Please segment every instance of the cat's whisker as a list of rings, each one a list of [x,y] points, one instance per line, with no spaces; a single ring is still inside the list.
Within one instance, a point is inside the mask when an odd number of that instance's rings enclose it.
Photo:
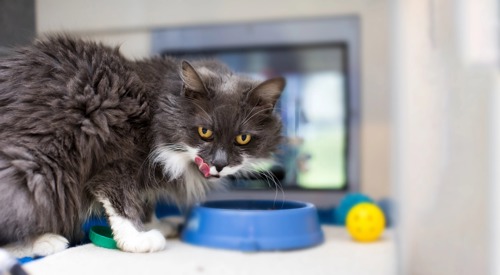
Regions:
[[[273,181],[273,180],[269,174],[268,171],[263,171],[259,173],[264,176],[265,176],[266,180],[268,184],[269,188],[273,188],[276,187],[272,185]]]
[[[274,184],[275,190],[275,197],[273,202],[273,206],[274,208],[274,204],[277,200],[278,196],[278,190],[279,190],[284,194],[283,190],[277,182],[275,176],[269,171],[265,171],[265,175],[266,174],[268,178],[270,178],[273,184]]]
[[[270,108],[265,108],[255,113],[247,119],[240,124],[244,125],[245,124],[258,114],[266,111],[273,110],[274,108],[272,107]]]
[[[259,104],[257,104],[252,107],[252,108],[246,115],[243,119],[242,121],[245,121],[243,122],[247,121],[247,119],[253,112],[258,105]]]
[[[268,170],[263,170],[265,171],[259,171],[260,175],[264,177],[262,180],[264,180],[270,188],[274,188],[275,192],[274,203],[278,200],[278,193],[282,194],[282,208],[285,200],[285,194],[283,186],[281,184],[272,172]],[[251,160],[247,160],[247,162],[244,166],[245,170],[246,171],[250,173],[255,172],[255,168],[256,168],[265,163],[270,163],[268,162],[274,163],[274,161],[269,159],[249,159]]]
[[[210,119],[211,117],[205,109],[203,108],[193,100],[191,99],[187,99],[193,104],[205,114],[207,119]]]

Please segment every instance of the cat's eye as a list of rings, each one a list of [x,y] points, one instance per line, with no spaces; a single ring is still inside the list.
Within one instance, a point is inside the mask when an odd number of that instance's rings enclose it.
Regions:
[[[205,139],[209,139],[212,138],[213,134],[214,133],[210,130],[206,128],[202,127],[198,127],[198,134],[199,134],[201,138]]]
[[[241,145],[245,145],[249,143],[251,139],[251,135],[247,134],[242,134],[237,136],[236,137],[235,141],[236,139],[237,144]]]

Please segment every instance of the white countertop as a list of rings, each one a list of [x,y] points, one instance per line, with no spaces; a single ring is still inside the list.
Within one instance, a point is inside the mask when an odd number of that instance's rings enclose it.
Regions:
[[[395,247],[391,232],[386,231],[382,240],[373,243],[363,244],[352,241],[343,227],[323,226],[326,241],[321,245],[312,248],[290,251],[247,253],[236,251],[214,249],[194,246],[183,243],[176,239],[170,240],[168,247],[165,251],[147,254],[135,254],[101,248],[89,244],[68,249],[62,252],[28,263],[23,266],[30,274],[83,274],[87,275],[110,274],[209,274],[219,275],[228,274],[270,274],[275,275],[308,274],[354,274],[385,275],[394,274],[396,266]]]

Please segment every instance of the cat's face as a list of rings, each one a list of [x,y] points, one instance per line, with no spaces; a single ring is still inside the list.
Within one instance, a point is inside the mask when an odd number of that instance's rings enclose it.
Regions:
[[[157,154],[164,167],[165,172],[174,177],[194,173],[199,177],[212,181],[234,174],[249,167],[259,160],[270,158],[281,140],[281,123],[279,119],[273,112],[274,107],[284,87],[285,83],[283,78],[275,78],[262,82],[258,82],[233,74],[224,66],[218,63],[208,62],[192,65],[183,61],[181,71],[182,87],[179,95],[165,104],[163,108],[167,111],[175,105],[181,106],[174,112],[170,112],[170,116],[164,115],[165,124],[174,123],[175,129],[171,127],[166,127],[166,131],[176,131],[168,134],[159,132],[158,145],[162,154]]]

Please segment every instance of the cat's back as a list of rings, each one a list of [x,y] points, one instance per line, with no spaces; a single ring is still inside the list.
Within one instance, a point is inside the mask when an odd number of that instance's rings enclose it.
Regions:
[[[29,88],[48,88],[35,93],[38,96],[56,91],[61,93],[79,89],[78,85],[86,86],[88,84],[95,86],[103,79],[103,73],[122,73],[126,71],[126,61],[119,53],[117,49],[110,48],[93,42],[89,42],[60,35],[35,41],[32,45],[15,50],[13,54],[0,60],[0,87],[2,99],[1,104],[5,104],[5,95],[12,96],[25,96],[29,94]]]
[[[30,46],[18,49],[13,55],[0,60],[0,143],[19,144],[29,147],[35,147],[47,154],[61,154],[66,151],[84,154],[82,150],[104,151],[110,143],[120,146],[120,142],[117,137],[124,134],[119,132],[130,132],[135,123],[140,124],[147,120],[148,110],[142,83],[136,73],[131,69],[128,61],[114,48],[107,47],[100,44],[59,35],[36,41]]]

